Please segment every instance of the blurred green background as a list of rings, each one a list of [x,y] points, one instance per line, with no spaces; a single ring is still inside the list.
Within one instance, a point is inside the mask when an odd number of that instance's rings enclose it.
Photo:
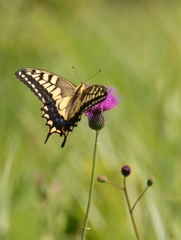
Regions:
[[[19,0],[11,1],[1,0],[0,5],[0,147],[0,239],[7,240],[31,239],[48,240],[64,239],[65,240],[80,239],[87,201],[90,180],[93,148],[95,133],[87,127],[87,117],[83,117],[77,128],[69,136],[65,148],[61,149],[62,138],[55,134],[45,146],[44,141],[49,128],[45,126],[45,120],[41,118],[41,103],[28,88],[15,77],[14,72],[22,67],[35,67],[54,72],[68,79],[77,85],[101,69],[101,73],[87,82],[89,85],[97,83],[102,85],[116,87],[121,96],[121,101],[117,108],[105,113],[106,123],[99,140],[96,171],[96,176],[102,174],[115,183],[122,185],[121,167],[125,164],[129,164],[133,172],[127,180],[131,204],[133,204],[144,188],[148,177],[152,176],[156,179],[153,187],[148,190],[135,209],[135,217],[141,238],[149,240],[158,239],[181,239],[181,173],[181,149],[180,145],[181,129],[180,125],[181,117],[180,105],[181,101],[181,1],[65,1],[51,0],[27,1]],[[96,181],[93,201],[91,207],[89,227],[87,234],[89,240],[136,239],[124,197],[123,192],[107,184],[101,184]],[[74,66],[80,79],[79,81],[71,67]]]

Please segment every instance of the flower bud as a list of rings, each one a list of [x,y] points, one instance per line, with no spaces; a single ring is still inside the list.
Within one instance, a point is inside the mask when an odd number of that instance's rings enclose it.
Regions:
[[[153,185],[154,179],[155,178],[152,177],[148,178],[147,183],[148,188],[149,187]]]
[[[130,166],[126,165],[124,165],[121,170],[122,175],[125,177],[129,176],[131,172],[131,170]]]
[[[103,183],[107,181],[107,177],[105,176],[98,176],[97,179],[98,181]]]

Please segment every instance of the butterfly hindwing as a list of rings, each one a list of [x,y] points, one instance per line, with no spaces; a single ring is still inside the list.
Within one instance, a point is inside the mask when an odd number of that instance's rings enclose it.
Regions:
[[[73,129],[78,123],[81,119],[82,114],[87,110],[98,103],[99,103],[106,99],[107,95],[107,91],[105,87],[100,85],[94,85],[88,87],[83,83],[76,87],[66,79],[53,73],[38,69],[34,68],[26,68],[18,70],[15,74],[18,78],[33,91],[36,96],[44,103],[43,107],[41,109],[43,113],[42,117],[46,119],[46,124],[49,126],[49,130],[45,143],[54,132],[64,137],[62,147],[64,147],[69,131],[73,131]]]

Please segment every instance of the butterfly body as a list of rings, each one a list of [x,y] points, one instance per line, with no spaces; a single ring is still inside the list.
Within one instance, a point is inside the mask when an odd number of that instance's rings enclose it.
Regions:
[[[49,131],[45,141],[45,144],[53,132],[65,137],[61,146],[64,147],[67,137],[69,132],[73,130],[81,119],[82,114],[87,110],[93,106],[105,100],[107,96],[107,91],[105,87],[100,85],[93,85],[88,87],[83,83],[76,87],[66,79],[53,73],[45,71],[40,69],[34,68],[25,68],[17,71],[15,74],[23,83],[29,87],[32,92],[42,101],[44,105],[41,109],[43,113],[42,117],[46,119],[46,123],[49,127]]]

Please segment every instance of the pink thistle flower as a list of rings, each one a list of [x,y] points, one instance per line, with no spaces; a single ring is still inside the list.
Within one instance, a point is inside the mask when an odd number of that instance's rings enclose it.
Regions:
[[[102,102],[94,106],[86,111],[85,114],[88,118],[89,127],[95,130],[99,130],[103,128],[105,124],[105,120],[102,114],[105,111],[110,110],[115,107],[116,107],[119,102],[120,99],[116,89],[115,88],[107,87],[106,86],[107,90],[107,98]]]

